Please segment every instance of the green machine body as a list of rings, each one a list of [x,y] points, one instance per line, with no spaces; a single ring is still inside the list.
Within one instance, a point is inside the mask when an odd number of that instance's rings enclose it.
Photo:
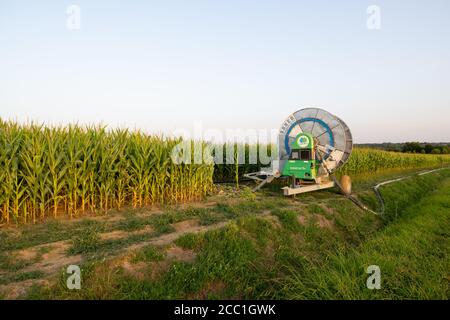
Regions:
[[[291,150],[289,156],[289,158],[286,162],[282,171],[282,175],[285,176],[296,177],[294,178],[305,180],[315,180],[317,175],[317,163],[315,157],[314,143],[314,139],[312,135],[308,133],[299,133],[296,137],[292,142],[290,146]]]

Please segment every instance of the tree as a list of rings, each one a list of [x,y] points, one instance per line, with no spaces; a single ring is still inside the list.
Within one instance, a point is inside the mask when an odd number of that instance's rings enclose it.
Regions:
[[[434,148],[433,145],[429,144],[426,144],[424,148],[425,152],[426,153],[428,154],[432,152],[433,148]]]
[[[441,154],[441,150],[438,148],[434,148],[431,153],[434,154]]]
[[[421,152],[423,149],[423,148],[419,142],[406,142],[403,147],[402,150],[404,152],[421,153]]]

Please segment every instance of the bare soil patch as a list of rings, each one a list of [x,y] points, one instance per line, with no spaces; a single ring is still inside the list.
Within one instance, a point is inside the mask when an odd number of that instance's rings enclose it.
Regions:
[[[4,294],[4,298],[7,300],[12,300],[17,299],[26,294],[29,289],[34,285],[36,284],[43,285],[48,285],[50,281],[43,279],[29,279],[31,280],[27,280],[19,282],[11,283],[7,285],[0,286],[0,293]]]
[[[299,215],[298,214],[297,219],[301,226],[302,225],[306,225],[308,220],[309,219],[305,216],[303,215]]]
[[[191,220],[187,220],[176,223],[175,222],[172,226],[175,228],[176,232],[182,232],[187,229],[193,228],[198,226],[199,224],[198,220],[194,219],[189,219]]]
[[[318,214],[315,215],[316,222],[319,227],[328,229],[332,229],[334,225],[332,221],[330,220],[329,220],[322,215]]]
[[[44,253],[39,261],[32,264],[23,269],[24,272],[39,271],[49,274],[54,273],[62,269],[63,267],[74,264],[76,265],[82,262],[82,255],[67,255],[67,251],[71,244],[67,241],[59,241],[51,244],[51,248],[49,252]]]
[[[192,250],[184,249],[178,246],[172,245],[166,251],[166,257],[171,260],[174,260],[186,262],[192,262],[194,261],[196,257],[196,253]]]
[[[126,273],[136,278],[141,280],[145,278],[145,274],[144,270],[148,267],[147,263],[143,262],[132,263],[128,260],[124,260],[121,266]]]
[[[188,298],[193,299],[204,299],[202,300],[208,299],[211,295],[215,295],[219,294],[225,290],[226,286],[224,282],[219,280],[215,280],[207,283],[206,284],[200,291],[188,297]]]

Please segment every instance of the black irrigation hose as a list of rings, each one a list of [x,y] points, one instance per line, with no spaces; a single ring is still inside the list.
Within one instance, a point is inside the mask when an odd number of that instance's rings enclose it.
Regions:
[[[381,207],[381,212],[379,213],[375,213],[378,214],[383,215],[385,211],[385,203],[383,198],[378,188],[373,187],[374,192],[379,202]]]
[[[345,192],[342,186],[334,175],[332,175],[332,178],[335,183],[345,196],[355,204],[362,209],[366,211],[373,212],[371,213],[377,214],[379,214],[370,209],[366,206],[358,199],[352,195]],[[380,196],[381,198],[381,193]],[[382,198],[381,199],[382,201]]]
[[[385,212],[385,203],[383,198],[379,190],[380,187],[391,183],[396,182],[415,176],[421,176],[427,174],[445,169],[449,169],[446,167],[412,174],[395,179],[387,180],[377,184],[373,188],[375,194],[380,204],[381,210],[380,212],[376,212],[370,209],[366,206],[358,199],[350,194],[346,194],[343,189],[340,183],[339,183],[334,175],[332,176],[335,183],[343,192],[345,196],[359,207],[364,210],[368,211],[377,215],[383,215]]]

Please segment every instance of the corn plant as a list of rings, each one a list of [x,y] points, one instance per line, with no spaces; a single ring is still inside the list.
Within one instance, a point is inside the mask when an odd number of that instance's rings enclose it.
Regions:
[[[123,129],[109,130],[103,127],[93,126],[84,127],[77,125],[50,127],[33,124],[21,125],[11,121],[7,122],[0,120],[0,222],[36,222],[50,216],[56,217],[60,214],[65,214],[72,218],[88,212],[106,212],[114,208],[119,209],[125,206],[141,207],[152,204],[185,201],[201,198],[212,189],[213,164],[173,164],[170,157],[172,150],[182,140],[148,135],[138,131],[131,132]]]

